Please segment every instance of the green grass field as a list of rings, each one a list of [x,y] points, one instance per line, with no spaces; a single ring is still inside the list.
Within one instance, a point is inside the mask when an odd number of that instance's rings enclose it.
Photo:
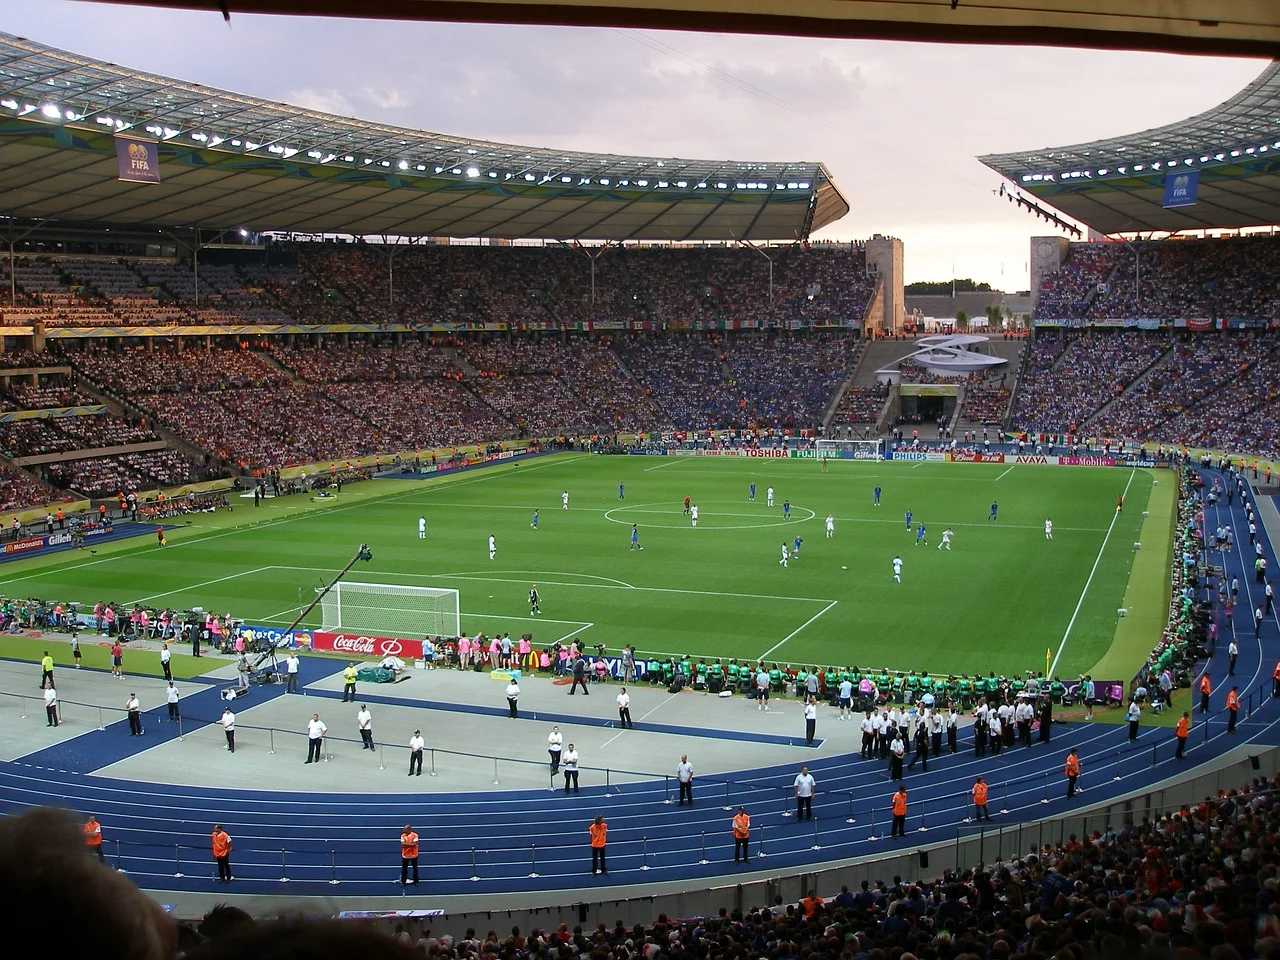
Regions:
[[[450,587],[460,591],[464,631],[532,633],[537,644],[577,636],[615,651],[629,641],[645,653],[859,665],[949,673],[1043,669],[1046,649],[1061,653],[1057,673],[1075,676],[1104,661],[1118,677],[1131,675],[1157,638],[1147,630],[1116,630],[1118,606],[1157,614],[1165,608],[1167,553],[1172,497],[1151,501],[1159,515],[1143,520],[1154,482],[1172,483],[1156,472],[1030,466],[833,462],[825,474],[814,461],[562,456],[426,482],[388,481],[359,485],[337,505],[311,511],[305,498],[286,499],[255,511],[250,505],[174,533],[163,551],[148,538],[95,555],[71,554],[5,566],[0,592],[10,595],[229,610],[249,621],[283,625],[367,541],[375,559],[352,570],[351,580]],[[917,546],[902,517],[908,507],[929,527],[929,546]],[[781,543],[803,536],[801,556],[784,569],[779,564]],[[529,584],[539,584],[543,616],[528,618]],[[1142,536],[1156,538],[1143,549],[1165,550],[1164,559],[1135,553],[1132,544]],[[681,512],[686,494],[701,508],[697,530]],[[1156,574],[1129,580],[1135,555]],[[628,550],[631,523],[639,524],[643,552]],[[891,561],[896,553],[904,560],[903,583],[893,583]],[[946,526],[954,529],[953,551],[935,549]],[[836,516],[835,538],[823,537],[826,514]],[[418,516],[428,517],[428,539],[417,539]],[[986,521],[992,499],[1000,501],[999,522]],[[1045,516],[1054,518],[1054,542],[1044,540]],[[1125,511],[1116,518],[1115,500],[1127,488]],[[882,507],[871,506],[874,485],[883,487]],[[497,559],[489,561],[486,540],[497,537]],[[765,489],[776,487],[776,506],[765,507]],[[542,510],[539,529],[529,527],[533,508]],[[782,500],[792,502],[792,520],[782,519]],[[759,485],[756,503],[746,499],[751,481]],[[561,510],[561,491],[571,494],[571,510]]]

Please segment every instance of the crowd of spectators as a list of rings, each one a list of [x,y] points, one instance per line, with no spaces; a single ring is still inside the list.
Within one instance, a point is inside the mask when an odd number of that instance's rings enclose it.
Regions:
[[[271,355],[280,363],[306,382],[314,384],[369,381],[414,382],[434,377],[456,376],[461,372],[443,345],[410,340],[400,344],[357,342],[343,344],[328,341],[318,346],[271,346]]]
[[[886,381],[868,385],[850,385],[841,398],[833,418],[833,423],[877,423],[883,412],[891,387]]]
[[[1073,243],[1060,269],[1042,280],[1036,307],[1036,319],[1082,320],[1115,318],[1172,320],[1189,318],[1264,321],[1280,320],[1280,280],[1274,266],[1280,256],[1280,236],[1255,235],[1236,238],[1124,243]]]
[[[24,509],[34,505],[52,503],[64,498],[59,492],[26,472],[0,464],[0,512],[8,512]]]
[[[1010,396],[1010,391],[1003,378],[968,384],[964,387],[960,416],[962,422],[974,424],[995,425],[1002,424],[1007,413]]]
[[[862,345],[861,340],[842,333],[830,334],[819,333],[805,336],[771,335],[740,335],[728,341],[724,352],[732,386],[741,387],[748,400],[748,417],[755,423],[786,428],[810,429],[821,423],[826,407],[856,361]]]
[[[1040,337],[1033,341],[1029,362],[1023,377],[1012,417],[1012,424],[1016,429],[1037,432],[1073,431],[1111,400],[1170,348],[1170,340],[1163,335],[1130,330],[1075,334],[1063,337],[1066,349],[1059,351],[1058,337],[1045,337],[1046,354],[1053,356],[1052,362],[1040,353]]]

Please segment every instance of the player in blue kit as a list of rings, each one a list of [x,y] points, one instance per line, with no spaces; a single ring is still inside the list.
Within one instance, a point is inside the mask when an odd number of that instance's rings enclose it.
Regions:
[[[793,542],[792,557],[798,559],[801,549],[803,541],[800,536],[796,536]]]
[[[756,485],[753,481],[749,487],[749,501],[754,501],[756,498],[756,493],[757,489]]]
[[[784,500],[783,507],[783,513],[784,519],[789,519],[790,517],[791,506],[788,500]]]
[[[921,522],[917,528],[915,545],[919,545],[922,543],[927,546],[926,531],[925,525]]]
[[[912,519],[913,515],[911,510],[907,510],[905,513],[905,525],[908,532],[911,530],[912,523]]]
[[[539,510],[535,509],[532,515],[531,522],[531,528],[536,529],[538,528],[539,518]]]
[[[988,518],[988,522],[997,522],[998,502],[993,501],[990,508],[990,512]]]
[[[639,542],[638,525],[633,523],[630,540],[630,550],[643,549]]]
[[[880,486],[875,486],[873,493],[873,506],[880,506],[881,490]]]
[[[620,501],[625,499],[625,485],[621,482],[618,487],[618,498]]]

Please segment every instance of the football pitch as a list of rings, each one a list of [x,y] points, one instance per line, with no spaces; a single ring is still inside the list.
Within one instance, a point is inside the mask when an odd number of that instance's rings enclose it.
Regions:
[[[202,533],[200,524],[174,533],[163,551],[147,537],[100,557],[73,553],[34,569],[24,562],[4,568],[0,590],[7,595],[229,611],[249,622],[285,626],[366,541],[374,559],[353,569],[348,580],[454,588],[460,593],[462,627],[467,634],[532,633],[536,646],[576,638],[616,653],[628,642],[645,654],[925,670],[941,674],[1044,669],[1047,649],[1063,677],[1090,671],[1113,650],[1120,606],[1165,613],[1175,476],[1163,471],[1018,465],[832,461],[826,473],[813,460],[559,455],[427,481],[381,480],[356,486],[334,506],[294,513],[306,499],[284,498],[257,511],[241,499],[233,516],[241,526]],[[1143,558],[1155,573],[1131,584],[1136,542],[1153,529],[1163,532],[1163,556]],[[1158,637],[1158,615],[1150,632],[1129,638],[1134,671]],[[779,562],[784,541],[792,549],[797,535],[804,543],[785,569]],[[541,593],[541,616],[530,616],[527,595],[533,583]],[[699,509],[696,529],[682,510],[686,495]],[[903,558],[902,582],[893,581],[893,557]],[[951,550],[939,549],[942,531],[953,530]],[[644,550],[629,549],[633,523]],[[927,543],[916,543],[916,525],[927,526]],[[418,517],[427,518],[427,538],[418,537]],[[825,537],[826,516],[834,516],[834,537]],[[1045,540],[1045,518],[1053,520],[1053,541]],[[497,555],[489,560],[488,536],[496,538]],[[319,627],[318,607],[303,626]],[[999,502],[998,520],[988,520],[992,501]],[[774,507],[765,504],[768,487],[776,489]],[[872,505],[875,486],[882,487],[881,506]],[[1154,483],[1170,492],[1153,498]]]

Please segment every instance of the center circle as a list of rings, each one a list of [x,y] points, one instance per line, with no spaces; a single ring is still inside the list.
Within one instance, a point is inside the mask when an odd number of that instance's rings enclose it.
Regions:
[[[790,519],[783,519],[781,506],[769,508],[758,502],[759,510],[752,510],[753,503],[748,501],[707,501],[696,504],[700,510],[699,522],[710,529],[724,530],[765,528],[805,522],[814,519],[816,514],[813,510],[793,505]],[[643,529],[673,529],[691,527],[691,520],[683,513],[682,502],[630,504],[605,511],[604,518],[611,522],[624,525],[634,524]],[[719,522],[723,519],[730,519],[729,523]]]

